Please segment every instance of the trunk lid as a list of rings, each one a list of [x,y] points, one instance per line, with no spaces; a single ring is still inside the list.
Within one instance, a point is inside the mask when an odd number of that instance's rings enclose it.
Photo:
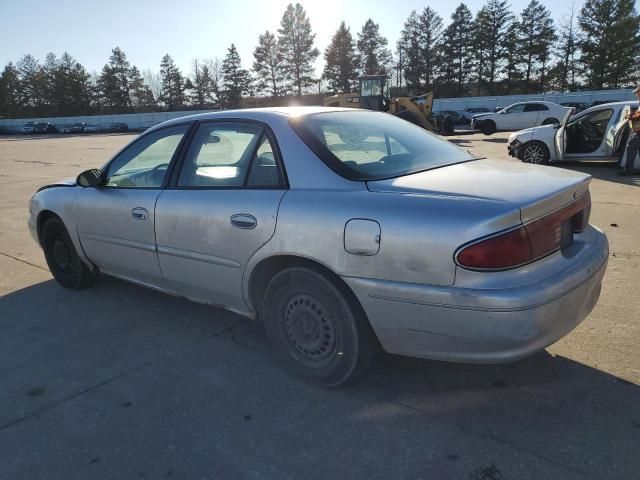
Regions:
[[[479,159],[391,179],[367,182],[368,189],[373,192],[443,196],[476,199],[504,204],[519,208],[521,213],[521,221],[525,223],[545,215],[571,203],[588,192],[591,176],[581,173],[563,169],[503,160]]]

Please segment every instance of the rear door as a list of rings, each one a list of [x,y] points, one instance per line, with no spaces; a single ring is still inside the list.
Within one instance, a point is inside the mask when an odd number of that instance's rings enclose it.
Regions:
[[[273,135],[265,125],[246,121],[214,121],[202,123],[198,126],[180,167],[168,188],[159,196],[156,208],[156,235],[159,260],[163,275],[170,289],[187,297],[237,310],[246,310],[241,290],[242,278],[246,264],[253,254],[272,237],[275,230],[277,214],[280,202],[287,189],[282,163]]]
[[[547,117],[548,109],[547,105],[536,103],[525,104],[524,115],[522,116],[523,126],[519,128],[526,128],[540,125]]]

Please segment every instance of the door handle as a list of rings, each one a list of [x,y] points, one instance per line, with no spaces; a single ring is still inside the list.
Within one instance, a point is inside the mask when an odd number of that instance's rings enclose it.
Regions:
[[[131,215],[136,219],[140,220],[144,220],[148,219],[149,214],[148,210],[142,207],[136,207],[131,210]]]
[[[254,229],[257,225],[257,219],[253,215],[247,214],[235,214],[230,217],[231,224],[235,227],[242,229]]]

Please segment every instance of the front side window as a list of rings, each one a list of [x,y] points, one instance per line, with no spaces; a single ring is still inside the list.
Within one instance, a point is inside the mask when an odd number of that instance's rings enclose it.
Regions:
[[[510,114],[516,113],[520,113],[524,112],[525,104],[517,104],[505,110],[505,113]]]
[[[569,122],[566,127],[567,139],[567,145],[566,149],[567,153],[592,153],[600,147],[605,136],[609,122],[613,114],[613,109],[598,110],[582,116]]]
[[[227,122],[206,123],[199,126],[188,150],[177,183],[177,187],[238,187],[273,188],[281,185],[281,176],[272,145],[263,127],[259,125]]]
[[[354,180],[372,180],[396,177],[476,158],[467,152],[413,124],[387,113],[358,111],[330,112],[305,115],[291,120],[292,127],[314,152],[337,173]]]
[[[180,125],[162,129],[143,136],[123,152],[110,163],[107,172],[106,186],[124,188],[161,188],[169,165],[182,139],[189,128],[189,125]]]

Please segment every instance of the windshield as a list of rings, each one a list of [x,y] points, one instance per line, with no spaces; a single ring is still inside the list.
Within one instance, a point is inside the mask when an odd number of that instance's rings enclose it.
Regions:
[[[301,116],[291,120],[292,127],[315,153],[336,172],[345,177],[354,180],[375,180],[396,177],[443,166],[475,159],[470,153],[457,147],[445,140],[411,123],[387,113],[364,111],[334,111]]]

